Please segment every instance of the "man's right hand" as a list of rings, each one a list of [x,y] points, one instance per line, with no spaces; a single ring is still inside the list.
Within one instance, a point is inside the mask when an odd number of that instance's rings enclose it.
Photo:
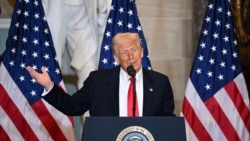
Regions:
[[[25,68],[27,69],[27,70],[31,76],[31,77],[35,79],[37,83],[39,83],[41,85],[47,90],[51,89],[54,85],[54,84],[49,75],[45,69],[45,67],[42,67],[41,69],[42,73],[39,73],[35,71],[32,67],[29,66]]]

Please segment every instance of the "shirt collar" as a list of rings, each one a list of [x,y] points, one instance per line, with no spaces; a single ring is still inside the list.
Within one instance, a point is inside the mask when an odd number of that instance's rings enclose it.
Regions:
[[[122,80],[129,80],[129,79],[131,76],[130,77],[126,71],[122,69],[122,66],[120,69],[120,76]],[[137,81],[143,80],[142,79],[142,66],[140,69],[136,74],[136,76],[135,76]]]

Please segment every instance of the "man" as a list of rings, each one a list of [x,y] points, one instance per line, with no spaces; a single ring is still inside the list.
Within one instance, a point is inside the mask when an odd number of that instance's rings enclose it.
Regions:
[[[84,114],[88,109],[91,116],[128,116],[127,109],[127,95],[129,84],[129,76],[126,71],[129,65],[133,65],[136,72],[135,78],[136,82],[136,92],[138,103],[139,116],[174,116],[174,101],[173,92],[168,77],[160,73],[142,68],[143,47],[141,45],[139,35],[136,33],[120,33],[115,35],[112,41],[112,49],[115,60],[120,64],[120,67],[112,68],[114,69],[100,70],[91,72],[89,76],[84,83],[83,87],[71,96],[66,94],[60,87],[54,85],[44,67],[41,74],[37,73],[33,68],[27,66],[27,69],[33,78],[47,90],[43,98],[65,114],[75,116]]]

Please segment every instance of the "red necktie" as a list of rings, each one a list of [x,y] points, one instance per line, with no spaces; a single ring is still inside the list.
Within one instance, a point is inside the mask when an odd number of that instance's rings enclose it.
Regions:
[[[127,107],[128,117],[132,117],[133,115],[133,102],[134,96],[133,92],[134,86],[134,81],[135,81],[133,77],[130,78],[130,83],[128,92],[128,96]],[[139,112],[137,98],[136,96],[136,105],[135,116],[139,117],[137,116],[139,116]]]

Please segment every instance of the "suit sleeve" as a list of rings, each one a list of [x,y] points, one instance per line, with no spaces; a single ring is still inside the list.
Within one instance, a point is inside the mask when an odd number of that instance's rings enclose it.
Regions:
[[[83,88],[78,91],[72,95],[70,95],[64,92],[59,86],[55,85],[54,86],[50,92],[46,95],[43,98],[50,104],[56,108],[60,111],[67,115],[72,116],[77,116],[82,115],[88,110],[89,100],[89,95],[87,91],[85,91],[83,90],[87,88]]]
[[[164,112],[163,110],[164,115],[169,116],[175,116],[174,111],[175,106],[174,101],[174,97],[172,87],[168,78],[166,80],[166,91],[165,89],[166,93],[165,101],[165,105]]]

